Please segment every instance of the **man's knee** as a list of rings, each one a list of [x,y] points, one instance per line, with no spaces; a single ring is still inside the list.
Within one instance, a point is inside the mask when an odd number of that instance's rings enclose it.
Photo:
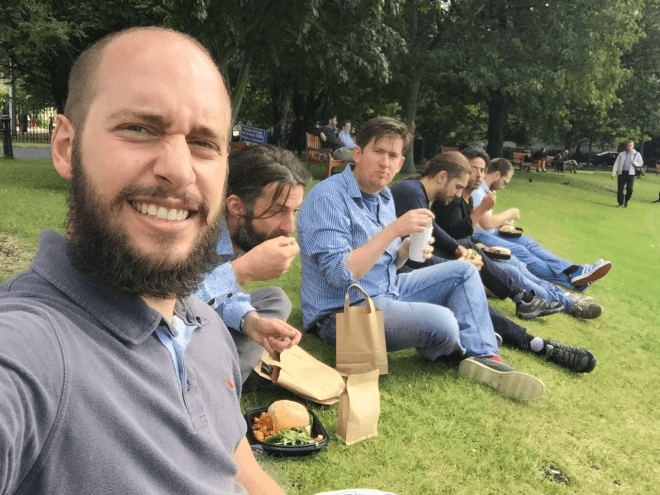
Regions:
[[[269,286],[250,292],[250,303],[256,309],[260,316],[266,317],[275,318],[285,321],[289,318],[292,308],[291,302],[284,290],[279,287],[273,286]]]

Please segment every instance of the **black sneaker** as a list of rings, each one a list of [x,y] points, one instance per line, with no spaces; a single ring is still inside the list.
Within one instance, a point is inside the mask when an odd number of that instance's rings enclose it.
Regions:
[[[535,294],[532,300],[528,302],[521,301],[516,303],[516,313],[519,318],[529,320],[537,317],[551,315],[559,312],[564,309],[564,305],[559,302],[550,302]]]
[[[502,362],[493,360],[491,357],[470,357],[461,361],[459,365],[459,374],[463,377],[481,382],[493,388],[506,397],[523,401],[527,401],[535,399],[543,394],[545,387],[542,381],[537,378],[522,372],[516,370],[510,366]]]
[[[572,316],[587,319],[591,319],[599,317],[602,313],[603,308],[599,305],[590,301],[580,300],[576,300],[574,304],[570,308],[568,313]]]
[[[596,364],[596,358],[589,350],[582,348],[577,348],[566,346],[558,342],[550,340],[545,340],[545,359],[555,363],[577,373],[587,373],[592,371]]]

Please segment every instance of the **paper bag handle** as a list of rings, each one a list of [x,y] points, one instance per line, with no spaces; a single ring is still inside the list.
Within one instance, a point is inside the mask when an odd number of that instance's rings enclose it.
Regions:
[[[349,286],[346,292],[345,299],[344,308],[344,312],[347,313],[350,305],[350,301],[349,292],[351,289],[355,289],[359,291],[363,294],[365,298],[365,302],[368,309],[369,313],[373,313],[376,310],[370,297],[362,287],[359,284],[355,283]]]

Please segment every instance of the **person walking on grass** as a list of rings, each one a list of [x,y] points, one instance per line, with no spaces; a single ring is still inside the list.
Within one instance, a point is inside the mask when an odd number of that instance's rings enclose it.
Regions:
[[[515,370],[499,358],[497,342],[489,314],[485,293],[475,265],[459,261],[451,261],[397,275],[397,270],[408,258],[410,241],[400,239],[414,232],[422,232],[434,216],[427,208],[414,209],[397,219],[391,193],[387,186],[403,166],[405,152],[413,138],[405,124],[389,117],[377,117],[362,125],[357,134],[352,163],[343,172],[318,183],[307,195],[299,212],[298,235],[302,265],[301,302],[304,330],[315,333],[322,339],[334,345],[336,332],[336,313],[342,310],[348,287],[356,282],[366,291],[383,313],[387,351],[414,348],[430,361],[453,355],[460,359],[459,372],[462,376],[488,384],[507,397],[523,400],[533,400],[543,393],[544,385],[538,378]],[[351,303],[359,303],[362,298],[359,293],[351,293]],[[448,187],[459,188],[459,179],[454,179]],[[427,258],[432,250],[426,249]]]
[[[626,143],[626,150],[619,154],[616,159],[612,169],[612,178],[617,177],[617,200],[619,208],[627,207],[628,203],[632,196],[633,192],[634,181],[636,173],[636,168],[641,168],[643,165],[643,160],[641,154],[634,149],[634,141],[629,139]]]

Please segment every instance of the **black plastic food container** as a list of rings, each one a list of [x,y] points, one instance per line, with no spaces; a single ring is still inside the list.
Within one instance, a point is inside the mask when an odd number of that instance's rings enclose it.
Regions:
[[[516,227],[514,232],[507,232],[500,230],[499,231],[500,235],[503,237],[512,238],[516,238],[521,237],[523,230],[522,228],[518,227]]]
[[[488,251],[486,250],[482,250],[482,253],[489,258],[495,260],[507,260],[511,259],[511,254],[505,253],[501,253]]]
[[[290,446],[274,445],[258,441],[255,437],[253,430],[254,418],[260,416],[262,412],[267,412],[267,407],[249,408],[244,416],[248,426],[246,435],[250,445],[259,449],[270,455],[287,456],[304,456],[312,454],[321,450],[327,446],[328,440],[328,436],[326,431],[317,417],[313,412],[308,410],[312,418],[312,425],[311,436],[313,438],[319,435],[323,435],[324,439],[320,442],[307,445],[294,445]]]

